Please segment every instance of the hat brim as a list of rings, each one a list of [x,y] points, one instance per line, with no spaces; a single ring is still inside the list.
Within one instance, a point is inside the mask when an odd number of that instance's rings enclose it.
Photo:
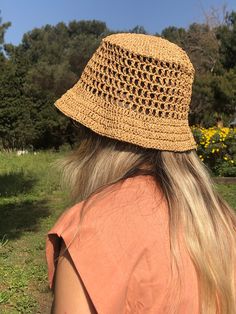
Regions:
[[[160,118],[150,116],[122,107],[109,103],[82,89],[78,83],[70,89],[55,102],[55,106],[63,113],[67,116],[89,128],[98,134],[122,141],[134,144],[142,147],[181,152],[189,150],[196,149],[197,145],[193,136],[191,129],[186,121]]]

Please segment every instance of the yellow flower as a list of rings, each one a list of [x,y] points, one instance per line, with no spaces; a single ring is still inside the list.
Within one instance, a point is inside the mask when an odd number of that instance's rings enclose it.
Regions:
[[[228,157],[226,156],[222,157],[225,159],[223,160],[228,160]]]

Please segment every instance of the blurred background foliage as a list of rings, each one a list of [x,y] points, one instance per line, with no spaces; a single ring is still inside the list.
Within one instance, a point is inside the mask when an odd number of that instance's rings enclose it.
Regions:
[[[46,25],[41,28],[36,28],[24,34],[21,43],[16,46],[4,42],[4,35],[11,23],[4,23],[0,21],[0,149],[53,149],[57,150],[64,145],[73,147],[77,139],[77,129],[71,120],[61,114],[53,105],[56,99],[77,82],[87,62],[99,44],[103,37],[116,32],[109,29],[104,22],[95,20],[72,21],[67,24],[62,22],[54,26]],[[188,54],[196,70],[189,120],[190,125],[195,127],[194,135],[198,141],[201,137],[201,143],[206,134],[204,130],[215,126],[222,127],[228,127],[234,118],[236,105],[236,12],[225,12],[221,21],[211,12],[203,24],[193,23],[187,29],[170,26],[157,35],[166,38],[182,47]],[[212,154],[199,142],[199,154],[204,156],[205,160]],[[148,33],[142,26],[138,25],[127,32]]]

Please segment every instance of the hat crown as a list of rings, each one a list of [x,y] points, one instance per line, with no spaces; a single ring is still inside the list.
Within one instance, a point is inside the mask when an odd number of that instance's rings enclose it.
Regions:
[[[122,33],[110,35],[104,38],[102,42],[89,61],[84,70],[78,83],[82,89],[89,93],[92,98],[96,101],[101,99],[114,108],[121,108],[130,110],[126,114],[130,115],[135,114],[141,115],[143,119],[151,119],[154,117],[158,123],[157,119],[167,120],[170,124],[170,119],[175,120],[182,120],[182,123],[189,123],[187,121],[192,90],[193,74],[193,68],[187,54],[179,47],[162,38],[150,35],[138,34]]]
[[[106,36],[102,41],[111,44],[129,51],[142,56],[152,58],[155,60],[160,60],[166,62],[174,63],[181,68],[194,75],[195,70],[187,54],[182,48],[175,44],[163,38],[158,36],[142,34],[130,33],[119,33]],[[151,59],[148,60],[150,63]]]

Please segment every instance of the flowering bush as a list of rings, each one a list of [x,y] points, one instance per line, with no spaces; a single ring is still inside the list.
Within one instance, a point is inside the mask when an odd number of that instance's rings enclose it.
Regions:
[[[200,158],[211,170],[214,175],[223,176],[236,176],[236,129],[225,127],[220,128],[216,127],[207,128],[209,129],[193,126],[191,128],[195,139],[198,145],[197,153]]]

